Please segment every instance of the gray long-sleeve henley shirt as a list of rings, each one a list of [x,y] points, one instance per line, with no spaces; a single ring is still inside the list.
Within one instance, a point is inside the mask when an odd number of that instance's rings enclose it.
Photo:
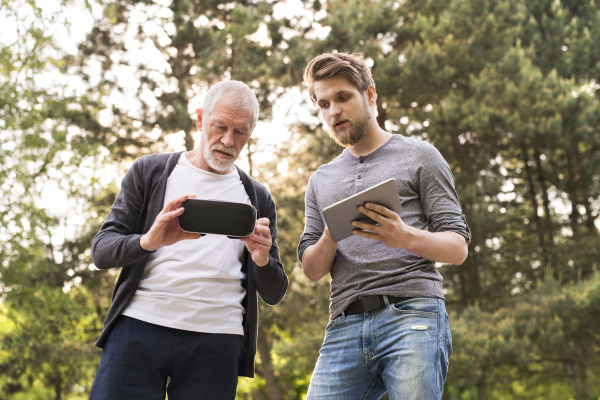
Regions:
[[[451,231],[458,233],[470,243],[470,232],[459,203],[450,168],[438,150],[428,143],[394,134],[386,143],[369,155],[356,158],[347,149],[339,156],[327,164],[320,167],[310,178],[306,193],[305,229],[298,247],[298,257],[301,262],[304,251],[310,246],[316,244],[323,232],[326,223],[322,212],[324,208],[390,178],[394,178],[403,208],[400,216],[405,223],[416,228],[434,232]],[[391,248],[376,240],[355,236],[339,241],[331,276],[330,314],[332,318],[338,315],[360,296],[387,295],[402,297],[433,297],[444,298],[442,290],[442,277],[436,269],[433,262],[402,248]]]

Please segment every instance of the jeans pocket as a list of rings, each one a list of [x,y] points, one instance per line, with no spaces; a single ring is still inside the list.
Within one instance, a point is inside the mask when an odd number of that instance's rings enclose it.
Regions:
[[[335,318],[334,319],[329,321],[326,327],[325,331],[328,332],[335,327],[341,318],[341,316],[339,316]]]
[[[452,339],[450,327],[449,322],[449,317],[447,313],[445,313],[447,323],[446,324],[446,330],[447,328],[446,337],[446,347],[447,357],[448,361],[451,356],[453,351],[452,344]]]
[[[424,299],[414,298],[389,305],[394,313],[399,314],[412,315],[419,316],[427,318],[438,318],[438,306],[437,299],[434,300],[430,299]]]

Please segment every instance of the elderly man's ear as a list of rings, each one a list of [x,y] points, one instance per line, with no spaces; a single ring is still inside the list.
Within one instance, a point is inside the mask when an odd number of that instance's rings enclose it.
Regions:
[[[200,107],[197,112],[197,121],[196,119],[197,128],[200,132],[201,131],[203,119],[203,111]]]

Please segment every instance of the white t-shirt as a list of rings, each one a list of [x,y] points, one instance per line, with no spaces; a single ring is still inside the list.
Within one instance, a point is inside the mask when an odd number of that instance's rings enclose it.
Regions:
[[[225,236],[208,234],[197,240],[185,240],[159,249],[149,257],[142,279],[134,296],[123,314],[146,322],[171,328],[198,332],[236,334],[243,335],[242,321],[244,309],[241,303],[246,293],[241,283],[245,276],[241,269],[244,259],[244,243],[237,239],[230,239]],[[217,200],[251,204],[237,171],[224,175],[216,174],[194,167],[183,153],[167,182],[164,204],[176,197],[187,194],[196,194],[198,199]]]

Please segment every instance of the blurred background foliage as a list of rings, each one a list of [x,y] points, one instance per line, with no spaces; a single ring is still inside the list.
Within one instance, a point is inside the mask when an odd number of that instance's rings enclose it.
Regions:
[[[600,278],[599,274],[600,144],[600,4],[593,0],[411,0],[244,1],[196,0],[0,0],[0,21],[4,21],[0,46],[0,399],[87,399],[102,351],[92,346],[100,331],[118,271],[97,271],[91,260],[90,245],[118,191],[121,178],[134,159],[146,153],[170,151],[173,137],[189,150],[197,139],[193,117],[202,95],[210,85],[225,78],[248,82],[260,100],[263,129],[286,108],[300,107],[309,113],[289,117],[276,146],[252,138],[242,160],[252,175],[269,186],[278,206],[279,245],[290,283],[285,300],[275,308],[261,304],[256,380],[240,379],[239,399],[304,399],[328,317],[329,280],[313,283],[305,278],[294,251],[303,228],[304,191],[311,172],[342,152],[329,138],[301,84],[302,68],[317,54],[330,51],[361,52],[371,65],[378,92],[378,123],[391,132],[429,141],[439,149],[452,168],[461,204],[473,234],[468,260],[461,266],[441,265],[454,343],[444,399],[600,399]],[[77,6],[94,16],[86,35],[69,52],[56,27],[69,28],[68,15]]]

